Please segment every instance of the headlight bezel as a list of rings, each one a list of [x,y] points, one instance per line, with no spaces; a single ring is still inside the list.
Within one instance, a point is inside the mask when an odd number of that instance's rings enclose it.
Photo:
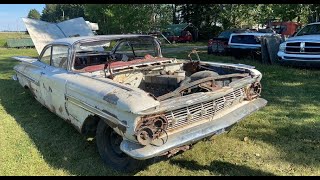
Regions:
[[[281,43],[279,46],[279,50],[280,52],[284,52],[286,47],[286,43]]]

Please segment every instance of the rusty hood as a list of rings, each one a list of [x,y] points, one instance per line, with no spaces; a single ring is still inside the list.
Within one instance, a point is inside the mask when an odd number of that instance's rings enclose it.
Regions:
[[[26,27],[28,32],[30,35],[38,53],[39,54],[40,54],[44,46],[53,41],[53,40],[77,36],[94,36],[94,35],[91,29],[82,17],[72,19],[65,21],[57,23],[52,23],[44,21],[27,18],[22,18],[23,21]]]

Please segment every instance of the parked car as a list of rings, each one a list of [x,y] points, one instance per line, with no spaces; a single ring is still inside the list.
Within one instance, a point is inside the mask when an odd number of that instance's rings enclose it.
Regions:
[[[185,60],[178,60],[174,58],[166,58],[162,56],[160,45],[154,37],[147,35],[96,35],[57,39],[45,45],[38,59],[19,55],[12,58],[22,62],[14,67],[16,73],[13,78],[19,82],[21,86],[30,90],[36,100],[63,119],[72,124],[79,132],[96,138],[98,150],[104,163],[118,170],[131,171],[140,167],[142,160],[164,155],[169,157],[180,151],[190,150],[191,145],[204,138],[224,132],[234,124],[267,104],[266,100],[260,98],[262,74],[252,66],[237,64],[230,64]],[[117,41],[116,45],[109,51],[105,49],[106,44],[111,45],[110,41]]]
[[[261,38],[264,36],[269,36],[276,35],[273,33],[263,33],[259,32],[255,33],[248,32],[250,33],[232,33],[229,39],[228,46],[230,53],[231,54],[237,59],[239,59],[246,56],[251,54],[252,55],[257,58],[261,58]]]
[[[191,42],[193,41],[193,37],[191,33],[189,32],[191,31],[181,31],[181,35],[178,36],[173,33],[169,31],[166,31],[162,33],[166,36],[166,38],[172,43],[176,43],[180,42],[185,43]]]
[[[279,58],[279,60],[282,64],[286,64],[302,66],[320,66],[320,23],[318,22],[316,23],[312,23],[307,25],[295,34],[295,36],[289,38],[279,46],[279,50],[277,54]]]
[[[207,52],[209,54],[221,54],[228,55],[228,43],[230,36],[232,33],[236,33],[247,32],[247,30],[237,29],[232,29],[221,32],[216,38],[209,39],[208,43],[208,47]]]

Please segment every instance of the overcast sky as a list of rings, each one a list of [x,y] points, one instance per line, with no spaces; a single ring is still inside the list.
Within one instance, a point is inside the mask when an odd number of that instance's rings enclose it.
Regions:
[[[28,13],[31,9],[35,9],[39,11],[40,15],[45,6],[45,4],[0,4],[0,31],[8,30],[11,31],[22,31],[26,30],[26,29],[23,22],[21,18],[23,17],[27,17]]]

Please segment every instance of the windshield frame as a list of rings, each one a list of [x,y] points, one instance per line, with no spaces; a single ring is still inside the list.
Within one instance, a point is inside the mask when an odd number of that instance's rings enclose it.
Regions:
[[[318,24],[311,24],[307,25],[299,30],[296,34],[295,36],[311,35],[320,35],[320,24],[316,23]],[[304,29],[312,27],[313,26],[318,26],[319,28],[317,32],[319,33],[314,34],[316,33],[312,33],[310,34],[311,33],[303,34],[299,34],[302,33]]]

